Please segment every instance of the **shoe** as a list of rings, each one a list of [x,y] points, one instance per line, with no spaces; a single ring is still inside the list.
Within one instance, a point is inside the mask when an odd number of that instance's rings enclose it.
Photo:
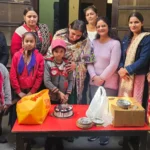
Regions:
[[[8,142],[6,138],[2,136],[0,136],[0,143],[7,143]]]
[[[119,140],[118,144],[119,146],[123,146],[123,140]]]
[[[109,142],[109,137],[107,136],[102,136],[101,138],[100,136],[99,143],[99,144],[103,146],[108,144]]]
[[[15,142],[12,150],[16,150],[16,144]]]
[[[51,141],[54,139],[48,137],[45,142],[44,149],[45,150],[51,150],[53,147],[53,143],[55,142]]]
[[[88,140],[88,141],[92,142],[95,141],[100,137],[91,136],[93,137],[89,137]]]
[[[63,139],[69,142],[74,142],[74,137],[66,137],[68,138],[65,138]]]

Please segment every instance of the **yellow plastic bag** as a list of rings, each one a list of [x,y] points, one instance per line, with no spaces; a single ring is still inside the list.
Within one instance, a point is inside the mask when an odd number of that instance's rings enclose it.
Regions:
[[[50,101],[49,92],[48,88],[37,93],[27,96],[23,97],[20,101],[18,101],[16,110],[17,112],[18,123],[21,124],[42,124],[46,117],[50,109],[51,104]]]

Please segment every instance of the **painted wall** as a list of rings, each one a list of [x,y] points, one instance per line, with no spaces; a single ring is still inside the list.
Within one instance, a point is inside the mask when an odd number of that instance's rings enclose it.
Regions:
[[[112,0],[107,0],[107,3],[112,3]]]
[[[78,19],[78,16],[79,12],[78,14],[79,10],[79,0],[69,0],[69,23],[70,23],[75,20]]]
[[[54,21],[53,22],[54,18],[54,11],[53,6],[54,2],[58,2],[60,0],[39,0],[39,10],[40,22],[42,23],[46,23],[49,27],[51,32],[53,33],[53,29]]]

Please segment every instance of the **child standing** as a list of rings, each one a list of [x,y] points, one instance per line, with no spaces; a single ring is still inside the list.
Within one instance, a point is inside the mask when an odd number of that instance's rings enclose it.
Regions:
[[[72,72],[68,73],[66,70],[66,66],[69,62],[64,58],[66,49],[66,43],[61,39],[55,39],[57,40],[53,40],[51,45],[52,49],[52,52],[53,56],[46,60],[45,64],[44,77],[44,83],[46,87],[50,90],[51,103],[54,104],[67,103],[69,95],[70,94],[71,94],[73,83],[73,77]],[[63,150],[63,144],[61,138],[47,138],[45,146],[45,150],[49,150],[52,149],[53,146],[56,146],[56,149],[59,150]]]
[[[6,138],[2,136],[2,119],[3,115],[8,108],[11,104],[11,90],[10,85],[9,74],[6,68],[3,64],[0,63],[0,143],[5,143],[8,141],[5,139]]]
[[[44,71],[44,61],[43,57],[38,51],[35,47],[36,45],[36,36],[34,33],[30,32],[26,32],[23,37],[22,42],[22,49],[14,54],[12,61],[10,72],[10,77],[11,85],[13,89],[13,100],[17,100],[16,101],[27,95],[29,95],[37,92],[42,82]],[[16,105],[13,105],[11,109],[9,122],[12,128],[16,118]]]
[[[57,40],[53,40],[52,43],[51,48],[52,46],[52,51],[53,57],[50,58],[46,60],[45,64],[44,77],[44,83],[47,88],[50,89],[50,93],[51,99],[52,104],[66,103],[68,101],[68,97],[70,93],[71,94],[73,82],[73,77],[72,72],[68,73],[66,70],[66,66],[69,62],[64,58],[66,49],[66,43],[61,39],[55,39]]]

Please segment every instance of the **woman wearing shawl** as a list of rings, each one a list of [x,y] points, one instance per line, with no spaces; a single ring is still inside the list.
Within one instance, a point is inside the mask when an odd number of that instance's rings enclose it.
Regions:
[[[70,24],[68,28],[57,31],[55,35],[54,34],[54,39],[55,39],[59,38],[64,40],[67,46],[65,56],[69,61],[68,65],[67,66],[67,70],[68,72],[73,71],[73,76],[74,80],[73,91],[69,99],[68,103],[77,104],[77,103],[81,103],[83,87],[84,87],[84,82],[86,75],[86,70],[87,72],[86,65],[86,64],[94,62],[94,55],[90,45],[90,41],[87,37],[87,35],[86,26],[84,22],[80,20],[75,20]],[[51,46],[47,54],[47,57],[49,57],[52,55],[51,50]]]
[[[44,55],[47,53],[48,48],[50,45],[52,37],[49,31],[49,29],[47,25],[46,24],[42,24],[38,23],[38,16],[34,9],[31,7],[29,7],[25,9],[23,14],[24,16],[24,21],[23,25],[22,25],[16,29],[12,37],[11,46],[11,56],[12,58],[14,54],[21,49],[22,45],[22,37],[24,33],[29,32],[34,32],[36,34],[37,38],[36,43],[36,47],[41,54]]]
[[[130,34],[123,39],[122,44],[122,56],[120,64],[120,68],[118,72],[121,78],[119,92],[119,96],[133,97],[142,104],[145,109],[146,109],[147,105],[148,91],[148,83],[146,79],[146,75],[147,75],[149,69],[150,51],[150,33],[145,31],[143,27],[143,22],[144,20],[142,15],[138,12],[134,12],[129,16],[128,20],[129,24]]]

